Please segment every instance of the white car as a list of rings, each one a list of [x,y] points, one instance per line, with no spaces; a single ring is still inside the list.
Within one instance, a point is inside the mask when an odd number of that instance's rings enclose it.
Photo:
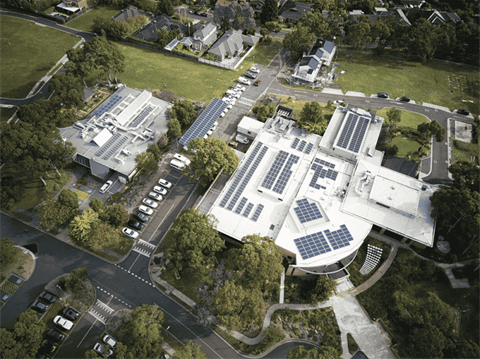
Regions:
[[[56,325],[68,331],[70,331],[73,327],[73,322],[70,321],[66,319],[59,315],[58,315],[53,320]]]
[[[251,67],[250,70],[250,72],[254,73],[258,73],[256,74],[260,73],[260,70],[259,69],[255,67]]]
[[[210,131],[214,132],[215,131],[217,130],[218,126],[218,122],[215,122],[211,128],[210,127]],[[228,106],[227,107],[228,109]]]
[[[230,96],[235,99],[239,99],[241,96],[241,94],[237,92],[236,92]]]
[[[251,84],[251,82],[245,78],[243,77],[239,77],[238,80],[239,83],[250,86]]]
[[[246,137],[240,134],[237,134],[236,138],[235,139],[236,142],[241,142],[239,143],[247,144],[249,143],[249,139]]]
[[[233,90],[227,90],[226,93],[227,96],[231,96],[237,92]]]
[[[142,203],[150,207],[155,209],[156,208],[158,207],[158,203],[150,199],[144,198],[142,201]]]
[[[113,337],[107,334],[103,339],[103,341],[104,343],[109,345],[112,348],[114,348],[117,342]]]
[[[159,184],[164,187],[166,188],[170,188],[172,187],[172,183],[168,181],[167,181],[164,179],[159,179],[158,181],[158,185]]]
[[[100,343],[96,343],[93,349],[94,349],[95,352],[103,356],[103,345]],[[112,355],[113,355],[113,350],[109,348],[107,353],[106,354],[107,358],[108,357]]]
[[[136,239],[139,235],[139,233],[129,228],[125,227],[122,229],[122,233],[127,236],[133,239]]]
[[[231,98],[227,96],[226,96],[222,98],[222,101],[228,103],[229,102]]]
[[[234,106],[230,104],[226,107],[226,109],[230,109]]]
[[[149,195],[149,197],[157,201],[160,201],[164,198],[159,194],[154,192],[150,192]]]
[[[226,115],[226,112],[222,112],[220,115],[221,119],[222,118]]]
[[[175,159],[182,162],[187,166],[189,166],[191,161],[187,158],[184,156],[179,154],[175,154],[174,156],[174,160]]]
[[[237,84],[232,87],[238,91],[239,91],[243,92],[247,90],[246,89],[245,87],[238,84]]]
[[[140,207],[139,205],[139,211],[147,215],[153,215],[153,213],[154,213],[152,209],[146,206],[141,205]]]
[[[167,194],[167,190],[159,186],[155,186],[153,189],[153,191],[162,195],[166,195]]]
[[[113,184],[114,183],[110,180],[109,180],[104,184],[103,184],[99,191],[102,194],[106,193],[109,188],[110,190],[110,188]]]

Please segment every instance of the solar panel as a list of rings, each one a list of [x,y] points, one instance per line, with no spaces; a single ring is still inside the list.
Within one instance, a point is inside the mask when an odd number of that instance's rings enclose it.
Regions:
[[[236,209],[235,212],[235,213],[240,214],[247,201],[247,198],[245,197],[243,197]]]
[[[306,141],[302,140],[298,148],[298,151],[302,152],[306,144]]]
[[[209,130],[213,125],[223,111],[228,105],[224,102],[218,99],[219,98],[214,98],[212,101],[197,119],[182,137],[179,142],[184,146],[187,146],[190,141],[196,138],[203,138]]]
[[[132,121],[129,127],[136,127],[141,123],[142,123],[145,118],[153,111],[153,108],[151,106],[147,106],[146,108],[142,110],[138,116]]]
[[[301,255],[304,260],[309,258],[323,254],[332,251],[328,244],[322,232],[318,232],[316,233],[295,239],[293,239]]]
[[[347,118],[347,119],[339,139],[337,143],[337,146],[341,147],[346,149],[349,141],[350,141],[353,130],[354,129],[356,124],[357,124],[358,116],[352,113],[351,112]]]
[[[264,207],[264,205],[260,204],[259,204],[256,209],[252,218],[252,220],[256,222],[258,219]]]
[[[301,223],[309,222],[323,217],[316,203],[309,203],[307,199],[296,200],[298,207],[295,207],[294,210],[297,216]]]
[[[313,145],[312,143],[308,143],[308,144],[304,152],[308,155],[309,153],[310,155],[312,148],[313,150]]]
[[[248,217],[248,216],[250,213],[254,205],[252,204],[254,203],[249,203],[243,214],[244,217]]]
[[[317,184],[318,178],[323,178],[331,179],[335,181],[337,177],[338,172],[331,169],[330,168],[326,169],[327,166],[332,168],[336,166],[326,161],[315,159],[314,162],[318,162],[311,165],[311,169],[314,170],[314,174],[308,186],[318,189],[327,189],[323,186]]]
[[[298,162],[300,158],[296,155],[290,154],[288,160],[274,186],[273,191],[277,193],[282,194],[293,172],[291,171],[291,167]]]
[[[116,143],[115,144],[102,158],[105,160],[108,160],[115,152],[119,150],[122,145],[127,141],[129,137],[128,136],[124,136],[121,140]]]
[[[274,161],[266,175],[261,185],[263,187],[268,189],[272,189],[271,188],[276,179],[288,156],[287,152],[281,150],[277,155]]]
[[[254,149],[244,163],[241,169],[235,177],[233,184],[230,187],[219,206],[221,207],[225,207],[225,206],[248,169],[248,168],[260,149],[263,144],[262,142],[258,142],[255,147]]]
[[[299,143],[299,139],[297,138],[295,138],[291,146],[291,148],[296,149],[297,144]]]
[[[117,141],[121,136],[121,134],[119,133],[117,133],[109,139],[94,155],[99,157],[102,156],[105,152],[107,150],[113,145],[113,143]]]
[[[358,153],[361,144],[365,135],[367,127],[369,123],[369,119],[365,118],[360,118],[357,125],[353,136],[349,146],[348,149],[356,153]]]
[[[263,158],[268,149],[268,147],[264,145],[260,153],[255,160],[255,161],[249,170],[247,174],[243,180],[241,184],[237,190],[234,196],[230,202],[227,208],[227,210],[232,210],[235,205],[237,201],[240,197],[249,181],[253,175],[259,164]]]
[[[341,225],[340,229],[332,232],[328,231],[330,230],[325,230],[325,234],[332,247],[334,250],[342,248],[346,246],[349,246],[351,244],[349,242],[353,240],[353,238],[350,233],[346,225]]]

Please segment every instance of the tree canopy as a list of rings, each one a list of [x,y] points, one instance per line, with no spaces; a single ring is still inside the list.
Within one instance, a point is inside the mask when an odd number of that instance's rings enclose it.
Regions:
[[[278,21],[278,4],[276,0],[265,0],[264,4],[262,7],[260,15],[260,20],[262,24],[266,24],[268,22],[274,22]]]
[[[254,12],[249,3],[245,2],[241,2],[233,1],[228,5],[217,3],[214,10],[213,18],[215,23],[220,27],[222,31],[226,31],[231,28],[234,28],[236,30],[245,30],[255,26],[255,21],[253,17]]]
[[[268,118],[270,118],[274,115],[276,107],[275,104],[271,103],[266,103],[268,104],[260,105],[256,105],[251,111],[257,115],[257,119],[262,122],[266,122]]]
[[[328,125],[328,121],[326,121],[323,115],[323,109],[318,102],[314,101],[306,103],[303,108],[300,114],[299,125],[303,128],[310,133],[314,133],[319,135],[323,135]]]
[[[171,109],[171,119],[176,118],[180,123],[183,130],[189,128],[196,118],[196,114],[195,109],[191,101],[187,100],[182,100],[180,101],[176,101]]]
[[[291,60],[296,61],[302,57],[304,53],[308,52],[315,40],[315,36],[308,27],[299,25],[294,30],[294,31],[286,33],[283,42],[283,47],[291,52]]]
[[[178,119],[176,118],[172,118],[168,121],[167,126],[168,124],[168,130],[167,134],[170,139],[174,139],[181,136],[182,134],[182,128],[180,123]]]
[[[190,166],[186,167],[183,172],[191,181],[198,182],[206,186],[212,182],[223,168],[223,172],[230,174],[237,168],[239,160],[232,149],[222,140],[215,138],[210,138],[204,139],[200,137],[189,142],[188,147],[189,151],[194,151]]]
[[[16,262],[20,256],[21,250],[15,246],[14,242],[7,238],[1,238],[0,249],[0,267],[2,270],[11,265],[16,263]]]
[[[206,354],[201,351],[200,346],[200,345],[190,340],[182,346],[180,350],[178,350],[173,354],[172,358],[175,359],[195,358],[196,359],[206,359]]]

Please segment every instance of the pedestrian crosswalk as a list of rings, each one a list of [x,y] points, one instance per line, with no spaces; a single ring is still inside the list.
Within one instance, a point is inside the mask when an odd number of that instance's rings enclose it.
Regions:
[[[113,314],[115,310],[106,304],[101,301],[97,299],[97,300],[94,306],[88,310],[88,313],[98,320],[104,324],[105,324],[109,317]]]
[[[150,257],[152,253],[156,248],[156,246],[152,244],[141,239],[139,239],[137,243],[135,245],[133,249],[133,251],[134,251],[143,255],[147,257]]]
[[[257,100],[254,100],[248,99],[244,97],[240,97],[238,100],[238,103],[245,104],[243,105],[251,106],[255,105],[256,101]]]

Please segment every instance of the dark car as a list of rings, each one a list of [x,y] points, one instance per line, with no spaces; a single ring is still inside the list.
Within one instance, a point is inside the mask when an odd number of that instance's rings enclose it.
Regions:
[[[39,298],[43,301],[48,303],[50,304],[55,303],[58,297],[44,290],[40,295]]]
[[[386,93],[381,92],[379,93],[378,94],[378,98],[389,98],[389,95]]]
[[[43,313],[47,311],[50,307],[50,306],[45,304],[38,300],[36,300],[32,305],[32,309]]]
[[[52,328],[48,330],[46,334],[49,339],[56,343],[58,343],[64,340],[66,336],[57,330],[53,328]]]
[[[463,115],[467,116],[470,115],[470,111],[465,109],[458,109],[457,112],[457,114]]]
[[[403,97],[402,97],[398,100],[401,102],[410,102],[411,99],[409,97],[405,96]]]
[[[253,85],[255,86],[259,86],[259,85],[261,81],[260,80],[256,80]]]
[[[57,346],[47,341],[45,341],[39,350],[39,353],[46,354],[52,354],[57,348]]]
[[[245,77],[252,78],[250,79],[255,79],[256,77],[256,75],[252,73],[248,72],[245,74]]]
[[[132,219],[128,222],[128,226],[138,230],[142,230],[144,227],[144,225],[139,222]]]
[[[208,17],[208,14],[205,12],[201,12],[197,15],[204,17]]]
[[[147,222],[149,219],[150,218],[146,215],[142,213],[137,210],[133,214],[134,218],[135,218],[141,222]]]
[[[72,321],[75,321],[80,315],[79,313],[72,308],[71,307],[67,307],[63,309],[63,316],[68,319]]]

